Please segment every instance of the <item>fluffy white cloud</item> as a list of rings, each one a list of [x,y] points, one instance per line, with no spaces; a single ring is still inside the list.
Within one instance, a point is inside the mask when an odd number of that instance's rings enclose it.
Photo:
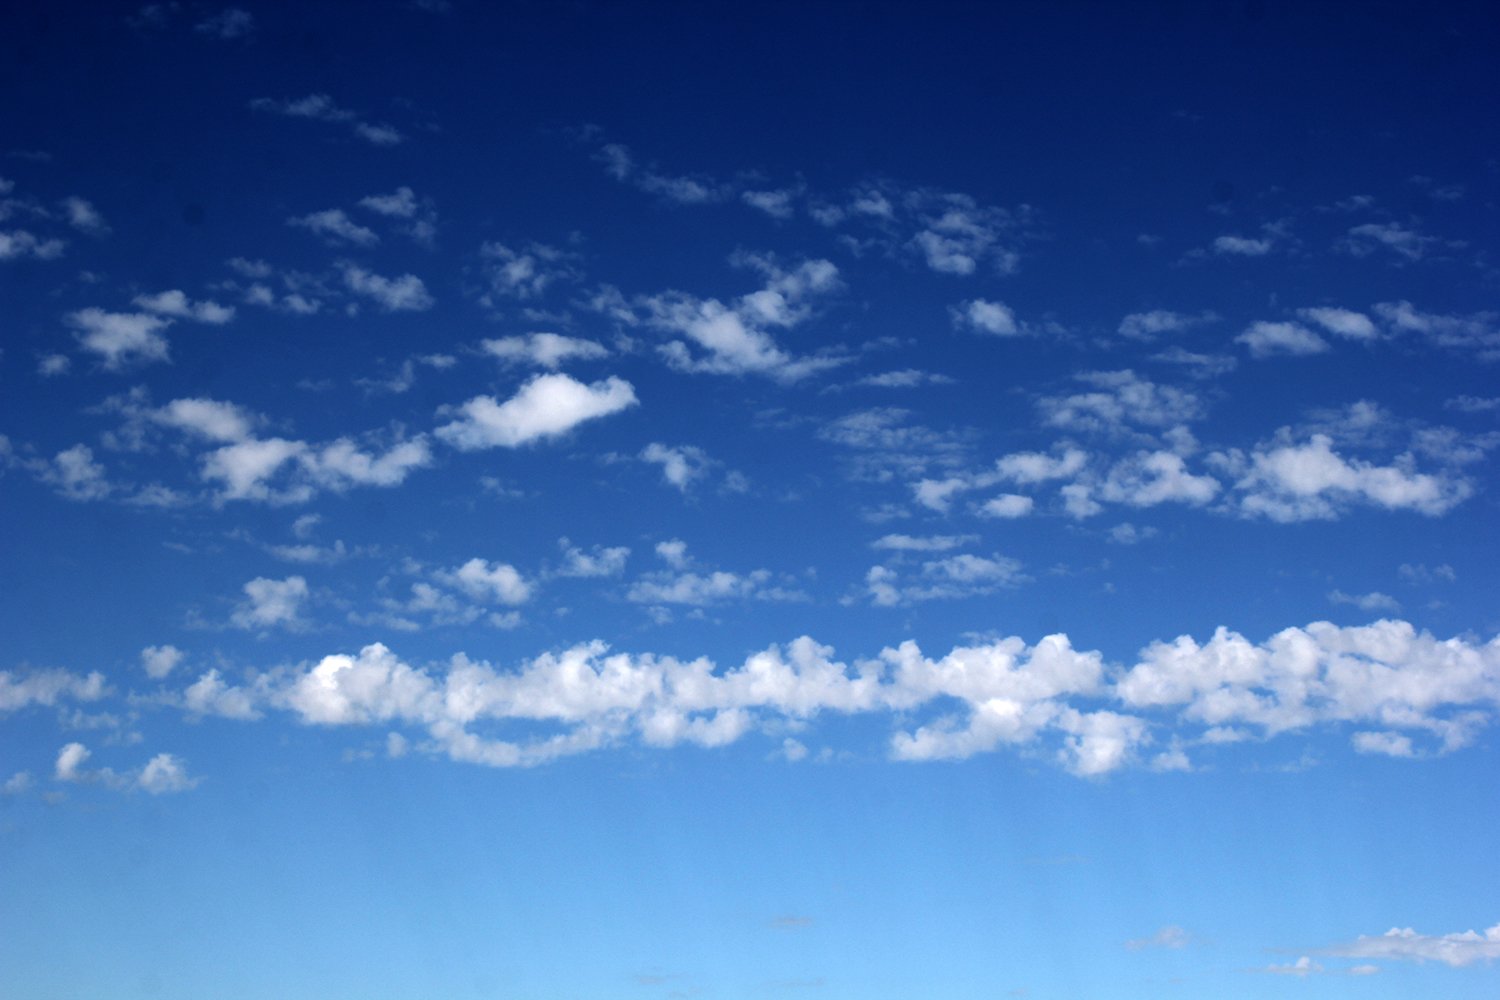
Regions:
[[[90,307],[68,314],[65,322],[77,330],[80,346],[99,357],[107,369],[118,370],[133,364],[169,360],[168,341],[159,333],[170,325],[173,320],[146,313],[116,313]]]
[[[1399,613],[1401,609],[1400,603],[1390,596],[1380,592],[1372,592],[1360,595],[1351,595],[1337,589],[1327,594],[1331,603],[1351,605],[1365,611],[1377,611]]]
[[[1245,344],[1254,358],[1262,358],[1280,355],[1302,356],[1324,353],[1330,349],[1326,341],[1307,328],[1295,323],[1258,321],[1252,324],[1234,340],[1238,343]]]
[[[440,574],[443,580],[462,590],[475,600],[510,605],[521,605],[530,599],[533,587],[513,566],[503,563],[491,564],[487,559],[473,558],[453,570]]]
[[[141,650],[140,657],[145,672],[151,679],[160,680],[165,678],[182,662],[185,653],[170,644],[160,646],[148,646]]]
[[[83,764],[91,757],[91,753],[82,743],[70,742],[61,748],[54,765],[54,776],[55,780],[72,782],[82,780],[85,776],[81,769]]]
[[[1333,449],[1330,436],[1315,433],[1303,444],[1294,443],[1284,434],[1277,443],[1259,448],[1247,457],[1234,452],[1211,457],[1227,471],[1240,477],[1234,488],[1241,493],[1236,504],[1242,513],[1283,522],[1332,518],[1353,502],[1394,510],[1412,510],[1432,516],[1441,515],[1471,495],[1472,488],[1467,481],[1444,474],[1423,473],[1413,469],[1408,456],[1391,465],[1382,466],[1340,456]]]
[[[302,576],[292,576],[282,580],[259,577],[246,583],[242,589],[247,598],[237,606],[230,618],[231,623],[242,629],[258,629],[276,626],[291,627],[300,624],[299,611],[309,595],[309,587]]]
[[[199,784],[199,779],[190,777],[183,760],[169,753],[161,753],[152,757],[142,769],[136,780],[136,786],[149,794],[157,795],[174,793],[189,790]]]
[[[54,706],[64,700],[97,701],[104,697],[108,689],[103,675],[96,671],[84,676],[63,669],[51,668],[19,674],[0,670],[0,713],[13,712],[33,705]]]
[[[527,363],[555,370],[564,363],[573,360],[594,360],[608,356],[609,350],[597,342],[548,332],[538,332],[526,335],[483,340],[481,346],[486,352],[504,361],[512,363]]]
[[[939,552],[948,551],[968,545],[977,540],[976,535],[915,537],[903,534],[888,534],[872,543],[872,548],[902,552]]]
[[[965,303],[955,309],[953,314],[955,323],[980,332],[1003,337],[1018,336],[1025,332],[1021,325],[1017,322],[1013,310],[1002,302],[977,299]]]
[[[535,377],[520,388],[514,396],[502,403],[489,396],[474,397],[459,408],[460,418],[437,429],[436,435],[448,444],[465,451],[497,447],[513,448],[566,433],[583,422],[616,413],[635,405],[637,401],[632,385],[616,377],[589,384],[579,382],[564,374],[549,374]]]
[[[996,461],[996,471],[1002,479],[1021,484],[1033,484],[1059,479],[1068,479],[1077,475],[1087,464],[1088,454],[1079,449],[1068,447],[1059,454],[1050,455],[1036,452],[1021,452],[1008,454]]]
[[[887,607],[932,600],[950,600],[988,594],[1002,587],[1013,586],[1025,580],[1020,563],[1016,560],[998,555],[987,557],[964,553],[926,561],[914,572],[904,572],[902,568],[887,565],[871,567],[865,578],[865,588],[872,604]]]
[[[1367,256],[1379,249],[1386,249],[1403,261],[1416,261],[1427,255],[1440,241],[1433,237],[1423,235],[1396,222],[1382,223],[1367,223],[1350,228],[1343,246],[1347,251],[1357,256]]]
[[[104,467],[94,459],[93,451],[82,443],[58,453],[50,462],[37,461],[32,463],[33,470],[41,481],[53,487],[64,497],[71,500],[83,501],[103,499],[114,491],[114,486],[107,479]]]
[[[1108,501],[1139,507],[1146,507],[1168,502],[1179,502],[1200,506],[1213,499],[1220,489],[1219,482],[1214,477],[1190,474],[1182,457],[1172,452],[1155,451],[1138,453],[1115,464],[1099,489],[1099,496]]]
[[[597,157],[604,165],[607,173],[613,178],[670,202],[683,205],[700,205],[724,200],[731,193],[727,187],[707,179],[684,176],[671,176],[637,162],[627,147],[612,143],[601,146]]]
[[[234,442],[248,440],[258,419],[254,415],[232,403],[204,398],[179,398],[151,413],[151,419],[160,424],[191,433],[205,440],[220,442]]]

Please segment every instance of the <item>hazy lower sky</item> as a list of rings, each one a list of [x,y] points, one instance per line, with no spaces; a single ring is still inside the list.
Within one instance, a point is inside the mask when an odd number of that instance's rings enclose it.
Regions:
[[[1500,985],[1495,720],[1500,704],[1496,451],[1500,448],[1500,22],[1484,4],[398,3],[223,6],[184,2],[11,5],[0,27],[0,997],[331,1000],[781,998],[1492,998]]]

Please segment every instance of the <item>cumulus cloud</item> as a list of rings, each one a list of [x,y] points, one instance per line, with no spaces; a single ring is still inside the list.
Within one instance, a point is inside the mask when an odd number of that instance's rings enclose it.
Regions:
[[[149,678],[156,680],[164,679],[183,661],[184,655],[182,651],[171,645],[145,647],[140,654],[142,665]]]
[[[978,332],[1004,337],[1020,336],[1026,332],[1016,319],[1013,310],[1002,302],[977,299],[962,304],[954,309],[952,315],[956,325],[967,327]]]
[[[558,541],[564,557],[564,563],[552,572],[555,576],[577,578],[597,578],[619,576],[623,571],[631,550],[627,547],[608,547],[594,546],[588,553],[571,544],[566,537]]]
[[[71,196],[62,200],[62,209],[67,222],[72,227],[91,236],[100,237],[108,235],[112,231],[103,216],[93,204],[81,197]]]
[[[1401,262],[1413,262],[1426,256],[1442,242],[1433,237],[1423,235],[1396,222],[1368,223],[1352,227],[1342,245],[1346,251],[1356,256],[1368,256],[1382,249],[1390,252]]]
[[[135,365],[169,360],[168,341],[159,333],[171,324],[173,320],[148,313],[119,313],[90,307],[67,314],[66,322],[76,330],[80,346],[85,350],[99,357],[106,369],[114,371]]]
[[[619,412],[637,404],[632,384],[615,377],[589,384],[579,382],[564,374],[538,375],[525,384],[509,399],[502,403],[490,396],[475,397],[459,407],[457,419],[437,429],[436,436],[456,448],[467,451],[498,447],[512,448],[564,434],[584,422]]]
[[[512,565],[504,563],[493,563],[481,558],[472,558],[460,566],[440,574],[441,579],[464,592],[476,601],[514,605],[526,603],[532,595],[532,586]]]
[[[950,536],[952,535],[918,537],[902,534],[887,534],[871,544],[873,548],[901,552],[943,552],[962,547],[977,541],[977,536],[973,535]]]
[[[1250,238],[1237,235],[1221,235],[1214,240],[1212,245],[1215,253],[1219,255],[1257,257],[1264,256],[1270,253],[1274,244],[1270,238]]]
[[[1472,485],[1447,473],[1416,472],[1408,455],[1392,465],[1378,465],[1358,459],[1343,457],[1334,451],[1332,438],[1326,434],[1313,434],[1301,444],[1284,432],[1274,443],[1260,447],[1247,456],[1238,452],[1218,453],[1209,459],[1231,475],[1238,476],[1235,505],[1242,514],[1284,522],[1334,518],[1350,504],[1365,504],[1391,510],[1413,510],[1433,517],[1445,513],[1472,494]]]
[[[483,340],[481,346],[487,353],[508,363],[526,363],[555,370],[570,360],[595,360],[608,356],[609,350],[597,342],[548,332],[538,332],[525,335]]]
[[[0,671],[0,713],[14,712],[35,705],[52,707],[65,700],[92,702],[102,699],[108,690],[104,675],[96,671],[84,676],[58,667],[19,673]]]
[[[987,557],[964,553],[925,561],[915,568],[887,565],[874,566],[867,571],[864,582],[867,596],[877,606],[888,607],[934,600],[953,600],[992,593],[999,588],[1014,586],[1025,580],[1019,561],[998,555]]]
[[[305,579],[300,576],[292,576],[281,580],[259,577],[246,583],[242,589],[247,598],[236,607],[230,618],[231,623],[239,628],[248,630],[275,627],[294,627],[301,624],[300,611],[310,592]]]

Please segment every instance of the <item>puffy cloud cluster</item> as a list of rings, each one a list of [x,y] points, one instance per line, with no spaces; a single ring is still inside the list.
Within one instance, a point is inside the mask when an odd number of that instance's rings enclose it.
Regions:
[[[812,300],[842,288],[837,267],[827,260],[809,260],[787,271],[773,257],[741,253],[734,258],[735,264],[762,273],[766,285],[729,303],[674,291],[639,297],[628,303],[611,289],[598,303],[626,324],[642,324],[680,337],[658,347],[667,362],[682,371],[735,375],[760,374],[789,383],[846,362],[846,357],[830,355],[798,356],[780,347],[771,331],[789,329],[807,321],[813,314]]]
[[[93,754],[83,743],[72,742],[62,747],[54,763],[53,778],[60,782],[84,784],[97,784],[119,791],[143,791],[153,796],[191,790],[201,780],[190,776],[182,759],[170,753],[158,753],[139,769],[122,773],[108,767],[89,769],[84,766]]]
[[[1352,942],[1329,949],[1326,953],[1340,957],[1424,962],[1433,961],[1456,967],[1500,959],[1500,923],[1481,932],[1472,930],[1441,935],[1420,934],[1411,928],[1393,928],[1381,935],[1362,935]]]

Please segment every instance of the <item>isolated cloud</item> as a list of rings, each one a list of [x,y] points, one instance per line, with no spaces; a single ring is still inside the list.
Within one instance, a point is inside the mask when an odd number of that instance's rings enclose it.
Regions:
[[[259,577],[245,584],[243,589],[246,599],[237,606],[230,618],[231,624],[243,629],[258,629],[279,626],[285,627],[300,624],[299,611],[309,595],[309,587],[302,576],[292,576],[281,580]]]
[[[170,325],[173,320],[148,313],[118,313],[90,307],[67,314],[66,322],[78,331],[79,344],[85,350],[99,357],[107,370],[118,370],[134,365],[169,360],[168,341],[159,333]]]
[[[1436,936],[1420,934],[1411,928],[1393,928],[1379,936],[1361,936],[1352,942],[1327,949],[1326,954],[1342,957],[1410,961],[1420,962],[1435,961],[1454,967],[1461,967],[1480,962],[1488,963],[1500,957],[1500,923],[1479,933],[1473,930]]]
[[[345,286],[354,293],[371,299],[387,312],[406,311],[424,311],[430,309],[435,303],[421,279],[411,274],[404,274],[395,278],[388,278],[368,271],[345,261],[341,266]]]
[[[288,218],[287,224],[294,227],[306,229],[331,246],[350,245],[360,247],[372,247],[380,242],[378,235],[373,230],[355,223],[342,209],[330,209],[298,217]]]
[[[638,403],[631,383],[613,376],[591,384],[584,384],[564,374],[538,375],[526,383],[509,399],[502,403],[490,396],[475,397],[458,408],[459,418],[437,429],[436,436],[457,449],[468,451],[497,447],[513,448],[565,434],[583,422],[617,413]]]
[[[159,680],[166,678],[182,661],[184,656],[182,651],[171,645],[149,646],[142,649],[140,656],[143,668],[150,679]]]

